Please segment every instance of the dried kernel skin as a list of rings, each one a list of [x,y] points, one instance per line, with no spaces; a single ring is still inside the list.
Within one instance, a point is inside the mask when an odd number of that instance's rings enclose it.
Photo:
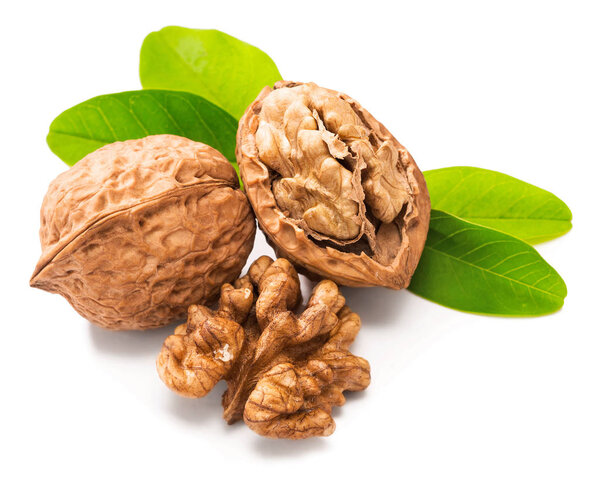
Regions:
[[[408,286],[423,249],[429,224],[430,201],[424,178],[408,151],[369,113],[353,99],[344,94],[309,83],[280,81],[272,88],[266,87],[248,108],[240,121],[237,137],[236,155],[246,192],[255,212],[260,226],[278,255],[288,259],[308,276],[323,277],[348,286],[382,286],[398,289]]]
[[[197,306],[191,306],[187,324],[179,326],[165,341],[157,360],[157,370],[161,379],[174,392],[187,397],[201,397],[207,394],[220,379],[227,380],[228,388],[223,396],[224,418],[230,424],[242,419],[256,433],[271,438],[305,439],[309,437],[330,435],[335,429],[335,423],[331,415],[332,407],[345,404],[343,392],[364,390],[370,384],[370,368],[367,361],[350,353],[349,349],[360,328],[360,318],[345,305],[345,300],[334,281],[324,280],[315,286],[306,308],[298,315],[294,311],[301,299],[298,276],[292,265],[285,259],[272,260],[264,255],[252,264],[247,275],[230,285],[223,285],[218,310]]]
[[[40,234],[42,255],[30,282],[32,286],[63,295],[81,315],[97,325],[114,330],[144,329],[162,326],[184,318],[191,304],[208,302],[216,297],[222,284],[233,281],[239,274],[253,245],[255,230],[254,217],[246,197],[239,189],[235,170],[219,152],[206,145],[173,135],[159,135],[108,145],[87,156],[52,182],[42,205]]]

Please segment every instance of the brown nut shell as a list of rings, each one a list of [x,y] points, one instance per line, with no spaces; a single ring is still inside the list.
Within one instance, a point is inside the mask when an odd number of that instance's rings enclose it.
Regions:
[[[287,258],[309,275],[318,275],[347,286],[382,286],[398,289],[407,287],[423,250],[429,225],[430,201],[424,178],[412,157],[390,132],[355,100],[344,94],[309,83],[279,81],[273,88],[265,87],[240,120],[237,136],[236,155],[247,195],[253,207],[260,226],[278,255]]]
[[[30,282],[32,286],[63,295],[81,315],[96,324],[111,329],[144,329],[165,325],[185,317],[189,305],[214,300],[222,284],[232,281],[238,276],[252,248],[255,232],[254,217],[246,196],[240,191],[236,173],[230,163],[218,151],[206,145],[173,135],[156,135],[140,139],[110,144],[88,155],[52,182],[42,204],[40,234],[42,254]]]

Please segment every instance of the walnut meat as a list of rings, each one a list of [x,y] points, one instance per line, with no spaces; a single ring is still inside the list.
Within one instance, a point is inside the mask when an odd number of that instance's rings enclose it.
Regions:
[[[330,435],[336,427],[331,414],[332,407],[344,405],[344,390],[358,391],[365,389],[370,382],[370,369],[367,361],[350,353],[348,349],[360,329],[360,318],[348,308],[335,283],[325,279],[316,285],[304,311],[298,315],[293,311],[301,301],[300,285],[296,271],[286,259],[272,260],[264,255],[253,263],[247,275],[237,280],[234,285],[226,284],[222,287],[218,310],[213,311],[203,306],[190,305],[187,323],[177,327],[174,334],[167,338],[157,359],[157,372],[167,386],[180,395],[187,397],[203,397],[223,378],[229,386],[223,396],[224,418],[230,424],[242,419],[252,430],[266,437],[296,439]]]
[[[282,81],[275,84],[273,89],[265,87],[240,120],[236,155],[247,194],[261,227],[278,254],[288,258],[310,275],[315,274],[348,286],[383,286],[399,289],[407,286],[419,260],[425,242],[429,222],[430,202],[424,178],[408,151],[357,102],[346,95],[316,85]]]
[[[158,135],[108,145],[88,155],[52,182],[43,202],[40,234],[42,254],[31,280],[32,286],[63,295],[82,316],[99,325],[111,329],[144,329],[164,325],[184,318],[189,304],[207,302],[216,297],[222,284],[234,280],[239,274],[253,245],[255,230],[255,220],[246,196],[240,191],[236,173],[230,163],[216,150],[206,145],[173,135]]]

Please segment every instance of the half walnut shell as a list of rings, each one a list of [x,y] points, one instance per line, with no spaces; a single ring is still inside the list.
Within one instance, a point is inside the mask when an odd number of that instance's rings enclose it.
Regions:
[[[111,329],[143,329],[165,325],[185,317],[189,304],[209,302],[217,297],[221,286],[237,278],[252,248],[255,232],[255,219],[247,199],[241,190],[235,170],[222,154],[207,145],[173,135],[155,135],[141,139],[109,144],[88,155],[51,183],[42,205],[40,235],[42,254],[30,281],[31,286],[63,295],[81,315],[96,324]]]
[[[412,157],[390,132],[357,102],[347,95],[309,83],[281,81],[272,88],[266,86],[246,111],[239,124],[236,154],[246,192],[262,229],[278,255],[289,259],[310,275],[319,275],[348,286],[382,286],[398,289],[407,287],[423,250],[429,225],[430,201],[424,178]]]

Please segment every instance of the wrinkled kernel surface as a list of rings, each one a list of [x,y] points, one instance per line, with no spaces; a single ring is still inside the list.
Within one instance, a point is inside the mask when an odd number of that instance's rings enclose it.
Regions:
[[[403,145],[358,102],[345,94],[308,83],[279,81],[272,87],[265,87],[241,117],[237,136],[236,155],[245,189],[261,228],[278,256],[285,257],[312,279],[320,277],[348,286],[381,286],[398,289],[407,287],[419,261],[425,242],[429,225],[430,203],[425,180],[413,158]]]
[[[214,311],[202,306],[190,306],[187,324],[179,326],[166,340],[157,359],[158,373],[167,386],[182,396],[203,397],[223,378],[229,386],[223,397],[224,417],[229,424],[241,419],[254,431],[267,437],[296,439],[329,435],[336,429],[331,413],[332,407],[344,405],[343,391],[361,391],[370,383],[370,369],[367,361],[351,354],[348,349],[360,329],[360,318],[348,308],[335,283],[325,280],[316,285],[305,310],[299,316],[293,311],[301,300],[300,285],[296,271],[286,259],[272,260],[264,255],[253,263],[247,275],[230,285],[223,285],[218,309]]]
[[[348,102],[329,91],[310,83],[277,89],[267,96],[260,112],[256,140],[259,158],[281,176],[273,181],[273,192],[279,206],[289,217],[300,220],[313,232],[343,241],[355,240],[365,232],[365,210],[360,208],[364,203],[376,219],[384,223],[392,223],[410,198],[410,188],[398,158],[398,152],[389,141],[377,140]]]

